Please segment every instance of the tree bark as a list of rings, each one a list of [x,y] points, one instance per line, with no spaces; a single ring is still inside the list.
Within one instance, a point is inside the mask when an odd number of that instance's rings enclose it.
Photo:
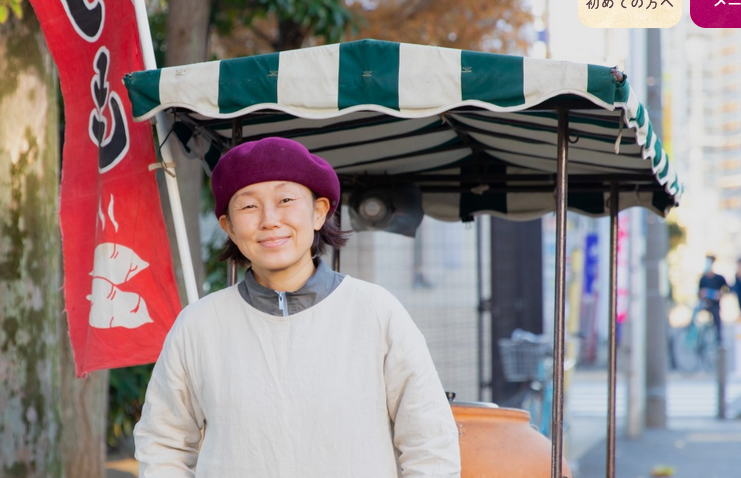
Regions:
[[[68,332],[66,315],[58,314],[60,325],[60,362],[61,392],[60,415],[62,424],[60,449],[64,473],[67,478],[101,478],[105,476],[107,411],[108,403],[108,370],[92,372],[86,379],[76,379],[73,354]]]
[[[24,2],[24,17],[22,21],[12,18],[0,28],[0,112],[0,282],[0,402],[3,411],[0,418],[0,477],[99,478],[104,477],[107,392],[107,372],[97,372],[85,380],[76,380],[62,297],[61,240],[58,221],[58,204],[60,153],[56,73],[37,21],[28,3]]]
[[[166,66],[173,66],[201,62],[205,61],[207,53],[210,7],[212,3],[208,0],[170,0],[166,23]],[[200,198],[203,181],[203,169],[200,159],[187,159],[178,146],[172,148],[173,158],[176,164],[176,173],[184,214],[185,224],[196,280],[200,296],[205,278],[205,270],[202,258],[199,219],[201,204]],[[169,200],[162,175],[160,170],[158,177],[160,195],[178,281],[179,290],[181,294],[181,302],[185,304],[182,270],[174,229]]]
[[[59,416],[60,382],[58,363],[60,334],[60,279],[59,260],[61,245],[59,236],[57,206],[59,169],[58,122],[55,76],[51,57],[45,47],[38,23],[29,8],[25,8],[23,21],[12,17],[0,28],[0,155],[0,402],[2,409],[0,418],[0,476],[17,477],[63,477],[59,430],[62,424]]]
[[[295,22],[295,21],[282,19],[278,23],[278,38],[275,45],[276,51],[281,51],[300,49],[306,36],[305,29]]]
[[[174,66],[205,61],[207,52],[209,24],[209,19],[211,4],[210,0],[170,0],[168,10],[166,24],[166,60],[167,66]]]

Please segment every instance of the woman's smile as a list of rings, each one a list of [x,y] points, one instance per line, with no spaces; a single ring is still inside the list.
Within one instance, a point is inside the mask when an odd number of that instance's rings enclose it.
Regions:
[[[258,241],[258,243],[267,248],[276,248],[281,246],[290,240],[290,236],[284,237],[273,237],[265,239]]]

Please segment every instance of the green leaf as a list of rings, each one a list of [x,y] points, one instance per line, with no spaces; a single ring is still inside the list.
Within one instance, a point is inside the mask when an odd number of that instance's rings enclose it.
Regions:
[[[4,24],[7,21],[8,17],[8,9],[6,5],[0,5],[0,24]]]
[[[20,3],[15,3],[11,2],[10,5],[11,10],[13,11],[15,15],[18,19],[22,19],[23,17],[23,13],[22,8]]]

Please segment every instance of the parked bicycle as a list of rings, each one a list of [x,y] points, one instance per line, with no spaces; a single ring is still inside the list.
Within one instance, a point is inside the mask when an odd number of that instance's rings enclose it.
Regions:
[[[674,331],[672,339],[672,353],[675,366],[680,372],[693,373],[703,370],[710,372],[716,369],[717,363],[718,335],[713,322],[713,316],[706,301],[701,300],[693,312],[689,324]]]
[[[552,345],[550,338],[517,329],[513,333],[511,338],[503,338],[498,341],[500,355],[503,367],[505,381],[521,383],[517,393],[506,402],[505,406],[522,409],[528,411],[531,417],[531,424],[545,436],[550,437],[551,416],[553,396],[552,369],[553,365],[552,354]]]

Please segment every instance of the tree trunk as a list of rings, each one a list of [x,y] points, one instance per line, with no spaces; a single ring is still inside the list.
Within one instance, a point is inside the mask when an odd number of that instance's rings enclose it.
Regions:
[[[58,363],[60,334],[60,241],[57,210],[59,168],[58,117],[54,69],[50,55],[44,46],[39,26],[30,9],[26,7],[23,21],[12,16],[0,29],[0,150],[0,405],[0,477],[63,477],[62,457],[59,450],[61,421],[59,416],[60,380]]]
[[[170,0],[168,10],[166,25],[166,66],[173,66],[206,61],[210,7],[212,3],[208,0]],[[203,168],[199,160],[186,158],[179,147],[173,147],[172,151],[176,165],[177,182],[180,190],[186,228],[196,280],[199,290],[199,295],[202,295],[202,286],[205,279],[205,271],[202,258],[199,219],[201,204],[200,198],[203,181]],[[172,253],[182,302],[185,303],[184,294],[184,286],[169,200],[162,175],[161,170],[158,174],[159,190]]]
[[[58,222],[59,160],[59,121],[56,74],[36,19],[28,3],[24,2],[24,20],[11,19],[0,28],[0,113],[0,276],[0,401],[2,412],[0,418],[0,477],[99,478],[104,476],[105,450],[105,423],[107,399],[107,372],[97,372],[85,380],[76,380],[62,297],[61,241]]]
[[[76,379],[72,348],[68,333],[67,320],[66,315],[58,314],[61,332],[60,337],[60,361],[61,393],[60,414],[62,423],[60,448],[64,473],[67,478],[102,478],[105,474],[106,450],[106,433],[108,398],[108,384],[109,370],[92,372],[86,379]]]
[[[169,0],[166,27],[166,60],[167,66],[182,65],[205,61],[207,52],[209,24],[209,17],[211,5],[210,0]]]
[[[277,51],[282,51],[298,49],[302,46],[306,34],[303,28],[294,21],[285,19],[279,20],[278,27],[278,38],[275,46]]]

